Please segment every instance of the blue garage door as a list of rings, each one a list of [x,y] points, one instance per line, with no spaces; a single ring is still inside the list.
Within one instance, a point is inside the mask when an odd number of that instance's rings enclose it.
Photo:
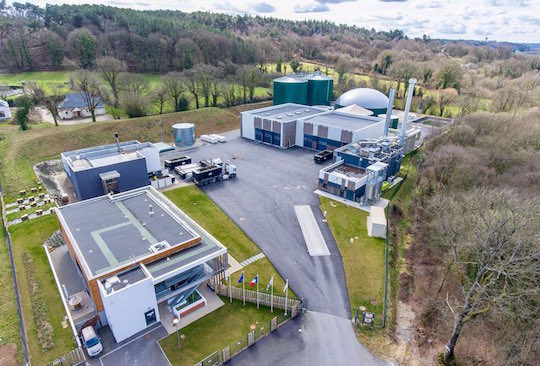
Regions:
[[[281,142],[280,135],[281,134],[273,132],[272,135],[273,139],[272,144],[278,146],[280,146]]]
[[[264,130],[263,131],[263,142],[271,144],[272,142],[272,132]]]
[[[263,136],[262,129],[260,129],[256,128],[255,131],[255,140],[260,141],[264,140],[263,139]]]

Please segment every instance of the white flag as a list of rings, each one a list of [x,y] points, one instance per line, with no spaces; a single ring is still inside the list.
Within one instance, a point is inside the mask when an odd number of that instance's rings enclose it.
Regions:
[[[284,285],[283,292],[285,292],[288,288],[288,278],[286,281],[285,287]]]
[[[274,280],[273,275],[268,283],[265,291],[268,291],[271,285],[272,287],[273,285],[273,278]]]

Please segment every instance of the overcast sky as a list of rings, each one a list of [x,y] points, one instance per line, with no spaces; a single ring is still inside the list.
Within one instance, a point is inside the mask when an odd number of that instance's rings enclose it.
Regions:
[[[191,12],[196,10],[234,14],[249,14],[299,20],[309,19],[326,20],[380,30],[401,29],[410,37],[429,35],[434,38],[471,39],[483,39],[487,37],[492,40],[517,42],[540,43],[540,0],[448,0],[444,1],[414,0],[241,0],[185,0],[181,1],[161,0],[102,0],[100,3],[121,7],[126,7],[143,10],[150,9],[171,9]],[[40,6],[46,3],[56,4],[67,3],[75,4],[88,3],[88,0],[27,0]]]

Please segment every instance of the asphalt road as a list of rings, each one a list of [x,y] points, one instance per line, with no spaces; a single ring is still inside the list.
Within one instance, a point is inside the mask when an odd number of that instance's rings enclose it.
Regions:
[[[205,193],[258,245],[284,278],[288,278],[292,290],[301,298],[307,299],[309,311],[300,318],[290,322],[233,359],[230,365],[268,365],[272,364],[295,365],[377,365],[387,363],[376,358],[357,341],[350,320],[350,308],[341,258],[335,242],[327,224],[322,222],[322,214],[318,208],[319,198],[313,192],[316,188],[321,165],[313,163],[313,152],[302,148],[280,149],[240,138],[238,130],[227,134],[228,142],[214,145],[207,145],[190,151],[168,153],[164,158],[187,154],[196,162],[202,159],[219,158],[237,165],[238,174],[236,178],[204,187]],[[331,255],[319,257],[309,256],[294,210],[294,205],[310,205],[316,218]]]

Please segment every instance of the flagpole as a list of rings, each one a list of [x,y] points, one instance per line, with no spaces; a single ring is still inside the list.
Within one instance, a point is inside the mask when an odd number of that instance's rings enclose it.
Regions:
[[[257,308],[259,308],[259,288],[258,273],[256,277],[257,281]]]
[[[231,275],[229,275],[229,291],[230,299],[230,303],[232,303],[232,286]]]
[[[272,280],[271,293],[271,312],[273,312],[273,297],[274,287],[273,282]]]
[[[287,315],[287,311],[288,297],[288,278],[286,281],[286,290],[285,307],[285,311],[284,315],[286,316]]]
[[[243,293],[243,304],[245,307],[245,285],[244,270],[242,273],[242,277]]]

